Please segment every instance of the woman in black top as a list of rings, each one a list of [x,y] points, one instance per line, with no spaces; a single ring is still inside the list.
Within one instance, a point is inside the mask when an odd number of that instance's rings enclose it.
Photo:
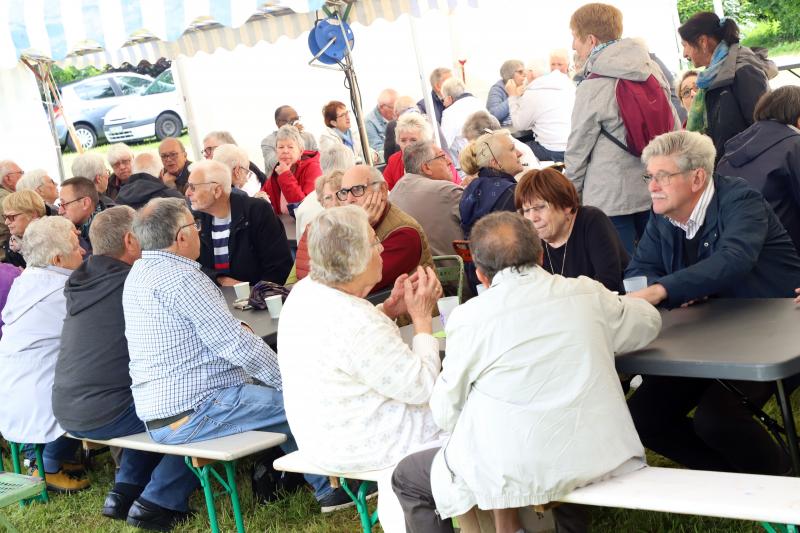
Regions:
[[[544,250],[543,268],[549,272],[567,277],[587,276],[600,282],[610,290],[622,292],[623,273],[630,259],[611,221],[600,209],[590,206],[581,206],[574,186],[564,175],[552,168],[527,171],[520,179],[515,192],[515,203],[521,214],[532,221],[541,239]]]

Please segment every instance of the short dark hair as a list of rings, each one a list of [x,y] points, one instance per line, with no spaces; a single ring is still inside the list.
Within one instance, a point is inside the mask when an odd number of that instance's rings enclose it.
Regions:
[[[800,119],[800,86],[787,85],[779,88],[773,91],[764,93],[759,99],[755,107],[754,114],[754,121],[769,120],[774,120],[783,124],[797,126]]]
[[[539,265],[542,254],[542,244],[532,223],[518,214],[507,211],[498,211],[485,216],[478,221],[472,229],[470,236],[470,250],[476,266],[491,280],[496,273],[507,268],[520,269]]]
[[[552,168],[545,168],[540,170],[531,170],[524,173],[520,179],[515,189],[515,205],[519,210],[525,202],[531,203],[534,198],[538,198],[559,209],[570,208],[573,214],[581,204],[574,184],[560,172]]]
[[[694,46],[702,35],[710,36],[719,41],[724,41],[729,45],[738,43],[740,39],[739,34],[739,27],[733,19],[727,18],[721,20],[714,12],[697,12],[682,25],[678,29],[679,34],[684,41]]]
[[[97,206],[99,202],[99,195],[93,181],[84,177],[74,177],[69,179],[68,179],[61,183],[61,187],[62,189],[67,186],[73,187],[78,198],[79,197],[86,197],[90,198],[93,207]]]
[[[343,107],[346,108],[346,106],[343,102],[337,101],[330,101],[323,107],[322,112],[326,128],[327,127],[331,127],[330,123],[337,120],[338,109]]]

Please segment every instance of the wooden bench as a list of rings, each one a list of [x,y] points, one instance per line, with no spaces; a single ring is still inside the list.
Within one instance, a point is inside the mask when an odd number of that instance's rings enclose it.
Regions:
[[[143,433],[106,440],[80,438],[67,434],[67,436],[84,442],[162,454],[184,456],[187,467],[197,476],[203,489],[212,533],[220,533],[214,501],[215,496],[227,493],[230,499],[238,533],[244,533],[245,529],[241,512],[235,477],[235,462],[239,459],[278,445],[286,441],[286,435],[278,433],[250,431],[219,438],[179,445],[163,444],[153,441],[147,433]],[[215,495],[212,486],[212,476],[224,488],[223,492]],[[213,468],[218,462],[224,467],[225,477]]]

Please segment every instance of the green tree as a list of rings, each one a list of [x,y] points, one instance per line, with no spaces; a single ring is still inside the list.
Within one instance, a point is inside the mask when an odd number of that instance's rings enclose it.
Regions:
[[[723,0],[723,8],[725,15],[734,18],[739,23],[752,19],[754,15],[751,4],[754,0]],[[678,0],[678,9],[680,22],[683,23],[691,17],[695,13],[703,11],[713,11],[713,0]],[[779,4],[782,0],[774,0]]]
[[[778,27],[777,32],[778,36],[793,39],[800,38],[800,3],[796,0],[748,0],[752,10],[759,20],[772,21],[778,22]]]

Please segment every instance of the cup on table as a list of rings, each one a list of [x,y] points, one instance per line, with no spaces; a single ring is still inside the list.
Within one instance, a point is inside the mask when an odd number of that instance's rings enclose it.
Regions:
[[[248,282],[243,282],[233,285],[234,289],[236,298],[238,300],[248,299],[250,294],[250,286]]]
[[[437,305],[439,311],[442,324],[444,326],[446,325],[446,321],[449,316],[454,309],[459,305],[458,296],[451,296],[449,297],[443,297],[438,300]]]
[[[623,283],[626,293],[630,293],[647,288],[647,276],[636,276],[634,277],[623,279]]]
[[[278,319],[282,308],[282,295],[274,295],[269,297],[265,300],[270,317],[274,319]]]

